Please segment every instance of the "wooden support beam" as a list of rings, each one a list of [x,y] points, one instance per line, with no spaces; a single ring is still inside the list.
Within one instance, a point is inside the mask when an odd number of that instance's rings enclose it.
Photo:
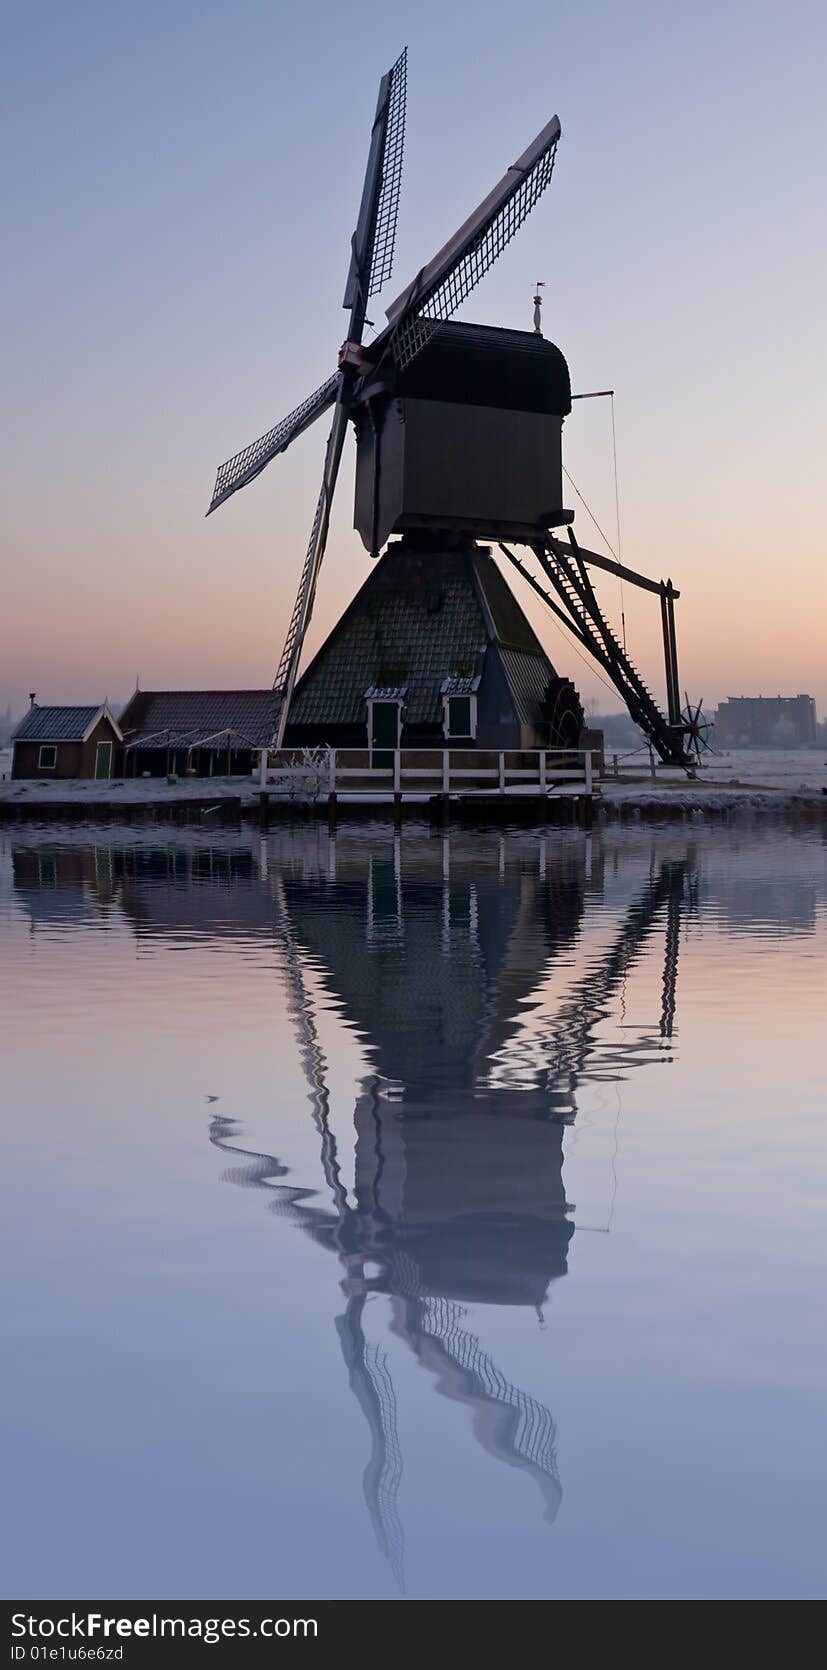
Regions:
[[[666,605],[669,624],[671,673],[675,696],[675,716],[674,723],[679,724],[681,720],[680,690],[677,653],[677,643],[674,610],[674,598],[679,595],[674,589],[670,578],[667,582],[665,590]]]
[[[550,595],[539,583],[535,577],[501,541],[498,547],[521,575],[538,594],[561,622],[587,649],[591,648],[588,639],[573,619],[561,609]]]
[[[661,611],[668,713],[670,723],[676,725],[680,720],[679,695],[674,679],[673,644],[672,640],[673,622],[668,606],[666,588],[661,591]]]
[[[655,581],[601,554],[585,548],[578,543],[575,548],[580,559],[589,565],[595,566],[632,584],[658,595],[662,594],[664,587],[664,581]],[[552,536],[548,536],[547,542],[557,556],[570,554],[567,546]],[[679,591],[673,590],[672,594],[675,599],[680,596]]]

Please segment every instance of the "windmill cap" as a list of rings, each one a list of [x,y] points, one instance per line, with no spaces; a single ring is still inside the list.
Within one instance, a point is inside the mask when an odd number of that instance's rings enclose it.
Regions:
[[[402,398],[425,399],[567,416],[571,409],[571,385],[567,361],[558,347],[535,332],[516,331],[468,323],[444,322],[422,352],[402,371],[395,374],[392,393]],[[368,377],[366,392],[374,392]]]

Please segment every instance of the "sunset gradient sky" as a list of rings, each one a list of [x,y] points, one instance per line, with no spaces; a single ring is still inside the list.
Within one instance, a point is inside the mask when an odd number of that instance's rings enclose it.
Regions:
[[[701,0],[696,5],[472,0],[405,7],[365,0],[342,6],[257,0],[44,1],[6,14],[3,116],[5,258],[0,275],[5,340],[0,702],[122,699],[135,687],[269,685],[280,650],[318,489],[326,425],[317,425],[247,490],[205,522],[215,466],[276,421],[331,372],[345,325],[341,301],[379,76],[409,44],[408,138],[396,267],[381,304],[390,302],[556,110],[564,132],[551,189],[461,317],[530,329],[534,280],[546,279],[545,329],[568,356],[574,389],[616,389],[623,558],[677,584],[681,683],[710,706],[728,694],[811,691],[827,709],[824,454],[827,408],[824,70],[827,10],[815,1]],[[308,649],[316,646],[371,567],[352,526],[353,445],[348,446]],[[609,403],[576,405],[564,431],[565,463],[611,538],[615,532]],[[626,591],[627,630],[634,657],[659,692],[662,678],[656,599]],[[619,704],[532,602],[527,605],[553,659],[601,709]],[[618,587],[607,576],[599,589],[609,613],[619,617]],[[594,544],[595,532],[575,500],[580,540]]]

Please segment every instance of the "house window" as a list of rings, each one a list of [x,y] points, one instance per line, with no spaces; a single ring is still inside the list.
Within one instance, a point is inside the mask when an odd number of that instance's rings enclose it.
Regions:
[[[476,695],[445,695],[444,700],[444,734],[447,739],[461,738],[472,739],[476,737],[476,712],[477,702]]]
[[[56,768],[57,760],[57,749],[55,745],[41,745],[39,752],[38,768],[44,770],[52,770]]]

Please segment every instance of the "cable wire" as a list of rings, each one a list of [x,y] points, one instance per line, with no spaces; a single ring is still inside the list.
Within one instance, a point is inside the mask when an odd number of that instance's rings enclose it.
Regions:
[[[563,465],[563,473],[570,485],[581,502],[590,518],[600,534],[615,561],[619,561],[618,555],[609,539],[567,469]]]
[[[612,440],[616,518],[617,554],[617,561],[621,563],[621,530],[616,439],[614,392],[612,391],[610,398],[611,414]],[[624,654],[626,651],[626,636],[623,579],[621,575],[620,580],[620,591],[622,634]]]

